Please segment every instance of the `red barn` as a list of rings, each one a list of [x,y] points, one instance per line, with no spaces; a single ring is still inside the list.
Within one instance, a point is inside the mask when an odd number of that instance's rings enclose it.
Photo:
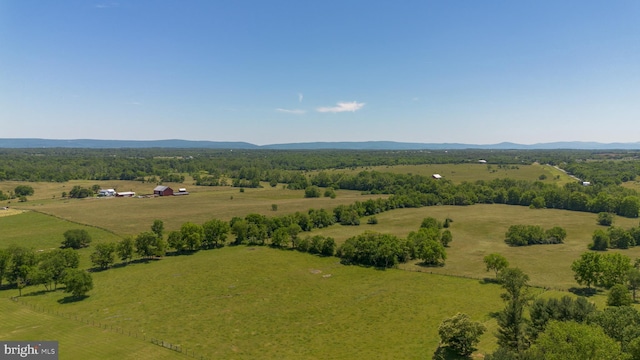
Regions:
[[[154,195],[161,196],[170,196],[174,194],[173,191],[170,187],[166,186],[156,186],[158,187],[154,188]]]

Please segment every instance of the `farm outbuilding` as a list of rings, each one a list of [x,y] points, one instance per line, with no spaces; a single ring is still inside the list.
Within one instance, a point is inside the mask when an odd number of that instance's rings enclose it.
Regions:
[[[443,177],[439,174],[433,174],[432,177],[434,179],[440,179]]]
[[[98,195],[99,196],[116,196],[116,191],[113,189],[100,189]]]
[[[118,197],[133,197],[135,196],[135,192],[131,191],[126,191],[128,192],[119,192],[115,195]]]
[[[174,195],[173,191],[174,190],[167,186],[156,186],[158,187],[154,188],[154,195],[161,196],[169,196]]]

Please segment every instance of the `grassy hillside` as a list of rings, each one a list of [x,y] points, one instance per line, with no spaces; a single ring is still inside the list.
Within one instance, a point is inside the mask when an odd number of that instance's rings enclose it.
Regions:
[[[229,220],[234,216],[243,217],[251,212],[270,216],[292,213],[299,211],[306,212],[311,208],[324,208],[330,210],[342,204],[351,204],[358,201],[382,197],[378,195],[363,195],[358,191],[339,190],[335,199],[327,198],[304,198],[304,190],[286,190],[281,186],[273,188],[267,185],[263,188],[250,189],[240,192],[238,188],[226,187],[194,187],[187,196],[158,197],[154,198],[116,198],[54,199],[43,201],[31,201],[24,203],[16,203],[14,207],[27,210],[34,210],[72,221],[100,227],[121,235],[134,235],[147,230],[156,218],[164,221],[166,230],[176,230],[185,222],[203,223],[213,218]],[[278,211],[272,211],[272,204],[277,204]]]
[[[188,359],[185,355],[154,345],[147,341],[126,335],[100,329],[94,326],[51,313],[41,312],[3,297],[0,301],[0,311],[2,318],[0,325],[0,339],[7,341],[45,341],[50,340],[59,342],[59,359],[81,360],[92,359]]]
[[[413,174],[417,175],[430,176],[434,174],[439,174],[445,178],[457,184],[461,183],[465,181],[472,182],[479,180],[489,180],[501,178],[511,178],[517,180],[524,180],[533,181],[540,180],[541,174],[546,177],[542,182],[559,184],[561,186],[567,183],[576,181],[565,173],[551,166],[538,164],[528,165],[506,165],[503,167],[491,164],[439,164],[417,165],[380,166],[370,167],[364,167],[352,169],[347,169],[331,170],[334,172],[357,173],[361,171],[370,171],[387,172],[399,174]]]
[[[453,235],[453,241],[447,249],[447,261],[444,267],[424,267],[414,264],[406,264],[401,266],[408,269],[481,278],[493,275],[484,271],[483,256],[496,252],[506,256],[512,266],[521,267],[531,278],[532,284],[565,290],[577,285],[570,269],[571,263],[586,251],[594,230],[602,227],[596,224],[597,214],[548,209],[531,209],[525,206],[494,205],[452,206],[438,206],[413,209],[399,209],[375,215],[379,222],[377,225],[366,225],[366,220],[359,226],[345,226],[337,225],[329,228],[316,230],[311,233],[334,237],[338,243],[367,230],[393,234],[404,238],[412,231],[417,231],[424,217],[434,217],[442,221],[448,217],[453,219],[450,229]],[[504,236],[509,226],[514,224],[539,225],[546,229],[555,226],[562,226],[568,233],[564,244],[511,247],[504,243]],[[637,225],[637,219],[615,217],[614,225],[628,228]],[[640,246],[626,250],[608,250],[612,252],[620,252],[634,259],[640,256]]]
[[[485,322],[490,330],[483,338],[480,348],[487,351],[496,345],[492,332],[497,327],[489,314],[502,308],[498,286],[473,280],[397,270],[379,271],[375,269],[340,265],[336,258],[322,258],[290,251],[276,250],[265,247],[254,248],[241,246],[201,252],[190,256],[169,257],[159,261],[131,265],[94,274],[95,288],[86,299],[79,302],[59,303],[67,295],[59,292],[22,297],[24,301],[57,311],[75,315],[80,318],[138,332],[148,337],[159,338],[216,358],[256,359],[286,358],[325,359],[384,358],[421,359],[431,357],[438,344],[437,326],[444,319],[460,311],[470,314],[473,319]],[[15,325],[2,323],[0,331],[11,331]],[[9,290],[1,293],[5,298],[14,292]]]

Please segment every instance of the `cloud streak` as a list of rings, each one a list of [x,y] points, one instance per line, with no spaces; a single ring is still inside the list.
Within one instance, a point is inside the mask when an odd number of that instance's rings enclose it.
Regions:
[[[302,93],[298,93],[299,104],[300,103],[302,103],[303,99],[303,95]]]
[[[325,113],[329,113],[350,112],[354,112],[359,110],[364,107],[365,103],[359,103],[354,101],[352,102],[338,102],[336,106],[332,107],[320,107],[316,109],[318,112]]]
[[[306,111],[305,110],[297,109],[287,109],[277,108],[276,111],[283,113],[297,115],[301,115],[306,113]]]

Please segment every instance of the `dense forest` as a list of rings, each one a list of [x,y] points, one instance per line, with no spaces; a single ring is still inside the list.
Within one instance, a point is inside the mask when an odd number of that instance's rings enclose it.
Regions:
[[[46,148],[42,149],[0,149],[0,180],[35,181],[51,181],[62,182],[75,179],[94,180],[132,180],[150,176],[163,177],[173,173],[204,174],[215,176],[223,173],[231,178],[238,178],[243,170],[257,173],[263,178],[273,171],[339,169],[367,166],[476,163],[481,159],[490,164],[530,164],[535,162],[562,166],[584,178],[596,182],[606,177],[598,174],[608,171],[608,177],[624,168],[618,180],[638,174],[639,168],[635,161],[625,161],[625,159],[637,159],[640,152],[622,152],[618,153],[580,150],[448,150],[382,151],[338,150],[228,150],[206,149],[168,149],[160,148],[138,149],[86,149]],[[594,171],[594,163],[585,160],[608,160]]]

